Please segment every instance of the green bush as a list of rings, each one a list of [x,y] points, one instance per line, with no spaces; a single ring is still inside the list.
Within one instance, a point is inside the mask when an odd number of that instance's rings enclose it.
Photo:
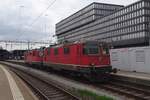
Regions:
[[[95,93],[85,90],[78,90],[79,95],[84,98],[89,98],[87,97],[92,98],[94,99],[92,100],[114,100],[112,98],[105,96],[100,96]]]

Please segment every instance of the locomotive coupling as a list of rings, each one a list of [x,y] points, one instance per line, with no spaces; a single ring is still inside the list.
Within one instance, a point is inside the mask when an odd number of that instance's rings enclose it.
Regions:
[[[113,73],[117,73],[118,69],[117,71],[117,68],[113,68],[112,71]]]

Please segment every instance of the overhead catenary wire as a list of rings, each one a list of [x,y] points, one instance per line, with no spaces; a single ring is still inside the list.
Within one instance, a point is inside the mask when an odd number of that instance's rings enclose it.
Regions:
[[[46,9],[42,12],[40,14],[30,25],[31,26],[44,14],[56,1],[57,0],[54,0],[54,1],[50,3]]]

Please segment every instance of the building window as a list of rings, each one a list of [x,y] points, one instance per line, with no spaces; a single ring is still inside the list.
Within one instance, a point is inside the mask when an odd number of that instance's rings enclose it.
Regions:
[[[145,62],[145,54],[144,50],[140,50],[142,51],[136,51],[136,62]]]
[[[144,0],[142,3],[142,7],[144,7]]]
[[[64,54],[69,54],[70,52],[70,48],[68,47],[64,47]]]
[[[112,52],[112,59],[111,57],[112,61],[118,61],[119,60],[118,53],[119,52]]]

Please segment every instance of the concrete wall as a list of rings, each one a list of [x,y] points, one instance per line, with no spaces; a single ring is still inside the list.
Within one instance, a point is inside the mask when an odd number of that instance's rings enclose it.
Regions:
[[[150,73],[150,46],[146,47],[142,47],[128,48],[116,49],[112,49],[110,50],[111,64],[113,67],[114,68],[115,68],[128,71],[134,71],[141,72]]]

